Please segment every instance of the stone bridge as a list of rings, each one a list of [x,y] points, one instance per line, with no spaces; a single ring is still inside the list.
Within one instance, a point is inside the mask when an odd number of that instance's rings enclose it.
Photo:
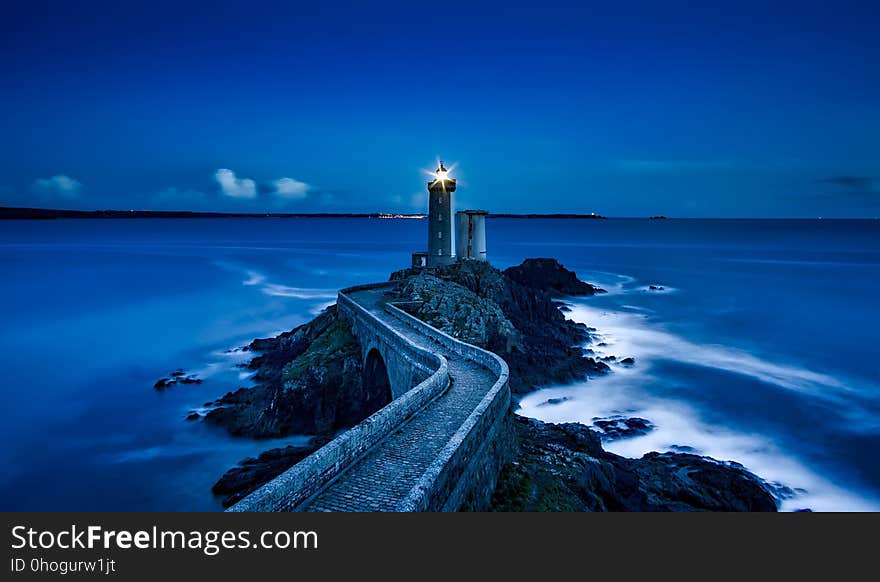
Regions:
[[[507,416],[510,402],[507,365],[499,356],[460,341],[420,321],[388,301],[386,294],[393,284],[387,283],[348,288],[338,293],[338,312],[349,320],[363,350],[365,382],[386,384],[392,399],[389,404],[231,507],[229,511],[450,511],[466,508],[479,509],[487,507],[500,468],[510,454]]]

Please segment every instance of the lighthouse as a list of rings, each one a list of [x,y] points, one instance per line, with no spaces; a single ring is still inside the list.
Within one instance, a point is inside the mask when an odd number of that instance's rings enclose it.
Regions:
[[[437,267],[451,264],[454,260],[453,249],[452,193],[456,190],[456,180],[449,177],[448,172],[441,161],[434,175],[434,180],[428,183],[429,198],[428,217],[428,248],[426,260],[428,267]]]

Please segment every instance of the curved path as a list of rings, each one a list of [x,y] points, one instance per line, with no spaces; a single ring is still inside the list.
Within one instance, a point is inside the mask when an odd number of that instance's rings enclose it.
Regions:
[[[447,358],[451,386],[446,392],[428,404],[310,499],[297,508],[302,511],[393,511],[403,509],[402,505],[443,449],[498,381],[498,376],[482,365],[448,349],[417,328],[408,324],[385,310],[384,288],[351,292],[348,296],[387,326],[419,346]]]

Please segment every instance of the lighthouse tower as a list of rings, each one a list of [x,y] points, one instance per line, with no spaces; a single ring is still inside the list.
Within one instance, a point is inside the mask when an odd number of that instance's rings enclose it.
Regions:
[[[441,161],[435,173],[435,179],[428,183],[429,199],[428,226],[428,244],[427,267],[436,267],[450,264],[454,261],[453,248],[452,194],[456,188],[456,180],[448,177],[448,172]]]

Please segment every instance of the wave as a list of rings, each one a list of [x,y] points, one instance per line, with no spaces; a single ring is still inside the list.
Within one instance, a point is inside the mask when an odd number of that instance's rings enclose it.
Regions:
[[[270,296],[285,297],[301,299],[326,299],[335,298],[337,294],[336,291],[328,289],[319,289],[294,287],[278,284],[267,283],[261,288],[263,293]]]
[[[848,388],[836,378],[798,366],[767,361],[741,349],[716,344],[706,345],[695,343],[649,323],[645,314],[599,308],[575,302],[566,317],[596,327],[595,340],[590,346],[598,356],[636,357],[636,367],[612,364],[614,373],[584,383],[543,389],[522,398],[518,413],[549,422],[578,422],[590,424],[597,418],[616,415],[637,416],[649,419],[657,427],[646,435],[606,442],[605,448],[611,452],[630,457],[639,457],[650,451],[686,451],[719,459],[736,461],[766,481],[778,499],[782,510],[789,511],[805,508],[820,511],[880,511],[880,501],[836,485],[761,434],[739,431],[703,421],[697,410],[685,402],[663,395],[663,379],[651,375],[651,362],[665,359],[744,375],[778,387],[841,403]]]
[[[312,288],[307,288],[291,286],[270,282],[266,275],[233,262],[219,260],[212,263],[225,270],[242,273],[246,277],[242,282],[242,286],[253,287],[258,287],[262,293],[269,296],[302,299],[317,299],[324,300],[335,298],[337,294],[336,289]]]
[[[645,314],[608,310],[578,303],[569,305],[570,311],[566,314],[570,319],[596,327],[598,331],[594,336],[606,346],[590,345],[599,357],[611,353],[621,356],[638,355],[640,360],[663,359],[699,366],[713,368],[744,375],[791,390],[809,393],[814,396],[828,397],[828,389],[845,392],[851,390],[836,378],[801,367],[767,361],[741,349],[717,344],[699,344],[647,324],[647,318]]]
[[[806,508],[816,511],[880,511],[880,502],[860,495],[834,484],[774,444],[770,439],[758,434],[740,432],[703,422],[692,408],[682,402],[651,396],[637,387],[647,380],[643,377],[634,382],[634,376],[642,373],[627,370],[582,384],[544,389],[526,396],[520,402],[519,414],[550,422],[580,422],[589,425],[594,418],[618,415],[637,416],[649,419],[656,427],[643,436],[605,442],[603,447],[610,452],[628,457],[637,458],[651,451],[691,452],[721,460],[734,460],[767,482],[779,501],[781,511],[793,511]],[[549,398],[559,403],[551,406],[543,405]]]
[[[242,284],[245,286],[253,286],[262,284],[266,281],[266,277],[258,272],[252,271],[247,271],[248,277]]]

